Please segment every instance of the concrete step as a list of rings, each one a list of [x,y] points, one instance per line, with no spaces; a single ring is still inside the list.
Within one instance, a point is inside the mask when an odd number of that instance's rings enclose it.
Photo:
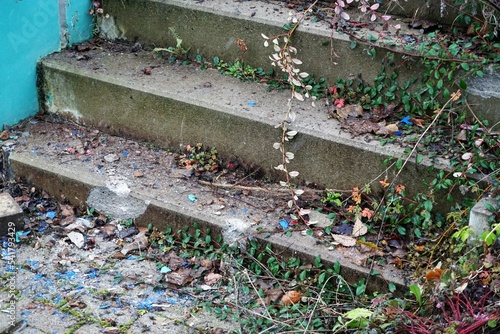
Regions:
[[[139,42],[145,45],[159,47],[176,46],[176,40],[170,30],[172,28],[182,41],[182,47],[190,50],[189,54],[193,59],[198,53],[209,60],[216,56],[228,62],[240,59],[255,67],[271,68],[269,58],[272,49],[264,47],[261,33],[270,36],[276,36],[283,33],[283,25],[287,23],[290,11],[283,2],[240,1],[226,0],[197,1],[187,0],[105,0],[103,6],[106,15],[99,18],[100,36],[110,40],[126,40],[130,42]],[[373,60],[367,55],[368,47],[361,44],[352,50],[349,36],[333,31],[328,19],[323,21],[305,21],[293,35],[293,44],[298,50],[298,58],[303,61],[302,70],[327,79],[327,82],[335,83],[336,78],[361,77],[369,83],[377,76],[386,52],[377,42],[375,46],[376,56]],[[393,31],[383,38],[383,42],[401,43],[401,36],[416,36],[422,34],[416,29],[408,29],[409,18],[425,18],[442,22],[454,23],[455,14],[452,8],[441,8],[443,3],[437,2],[432,4],[428,1],[413,1],[406,3],[387,3],[381,12],[390,11],[408,18],[394,18],[393,24],[401,24],[402,28],[398,35]],[[488,119],[491,125],[500,121],[500,114],[497,109],[500,104],[500,73],[494,70],[490,72],[486,69],[484,78],[469,78],[469,86],[468,93],[471,105],[475,107],[474,111],[480,119]],[[415,64],[410,67],[398,65],[400,61],[396,59],[396,66],[400,74],[400,83],[411,77],[420,77],[423,69]],[[360,29],[355,33],[359,36],[379,36],[376,32]],[[247,47],[247,51],[243,53],[235,42],[242,39]]]
[[[0,237],[7,237],[10,243],[14,243],[16,238],[16,233],[22,230],[24,225],[24,220],[23,211],[12,197],[7,193],[0,193]]]
[[[280,152],[273,148],[273,143],[280,140],[281,130],[274,127],[283,121],[290,93],[268,92],[265,84],[242,82],[234,78],[220,75],[216,70],[201,70],[195,66],[179,66],[160,59],[155,59],[150,52],[131,53],[126,46],[107,44],[85,54],[90,60],[80,60],[71,53],[55,54],[42,60],[43,83],[46,106],[49,111],[71,117],[79,123],[100,128],[115,135],[121,135],[147,141],[164,148],[178,149],[181,145],[192,145],[200,143],[217,148],[226,161],[237,160],[246,167],[258,166],[264,174],[274,178],[277,174],[273,167],[281,163]],[[300,133],[290,142],[289,151],[295,153],[295,158],[289,167],[300,172],[299,181],[316,184],[321,187],[340,189],[349,189],[371,183],[375,191],[379,180],[387,176],[391,179],[398,172],[393,168],[383,169],[382,164],[387,158],[403,156],[403,148],[393,145],[382,146],[372,136],[354,137],[342,130],[338,122],[327,117],[329,107],[318,103],[314,108],[309,101],[301,102],[294,100],[292,108],[297,114],[297,119],[290,127]],[[434,176],[426,169],[432,163],[426,160],[419,166],[411,159],[398,179],[414,191],[425,190],[422,180]],[[146,75],[142,70],[147,67],[152,69],[151,75]]]
[[[160,229],[169,226],[176,230],[198,223],[201,228],[210,227],[215,236],[222,234],[228,244],[238,240],[243,245],[250,240],[255,240],[263,245],[271,243],[275,252],[285,257],[298,257],[310,263],[319,254],[327,266],[338,261],[342,267],[342,276],[351,284],[362,278],[368,279],[368,291],[387,291],[388,283],[394,283],[400,293],[404,293],[408,278],[390,262],[384,265],[376,265],[372,268],[366,265],[367,254],[359,251],[357,247],[335,248],[320,238],[306,235],[296,232],[289,237],[279,227],[278,221],[288,216],[286,206],[289,195],[283,193],[275,183],[266,184],[262,182],[248,183],[247,192],[237,188],[217,188],[202,183],[195,177],[186,177],[185,170],[177,168],[172,154],[131,140],[114,136],[74,124],[45,122],[31,123],[24,131],[30,135],[23,137],[13,148],[8,160],[13,177],[25,179],[31,184],[75,205],[86,205],[118,219],[134,219],[137,224],[144,226],[151,224]],[[227,182],[225,177],[233,177],[240,181],[255,182],[230,174],[221,177],[218,183]],[[304,196],[320,196],[312,189],[306,187]],[[377,270],[381,275],[371,275],[371,269]],[[111,154],[117,155],[114,159],[106,159]],[[86,151],[89,142],[95,144]],[[142,172],[142,177],[137,177],[136,171]]]

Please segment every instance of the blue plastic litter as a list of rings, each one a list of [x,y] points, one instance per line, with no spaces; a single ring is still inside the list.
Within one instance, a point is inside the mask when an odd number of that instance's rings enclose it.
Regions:
[[[96,278],[100,275],[99,274],[97,269],[93,269],[86,273],[86,275],[90,278]]]
[[[50,219],[54,219],[56,217],[57,213],[54,211],[49,211],[46,213],[46,217]]]
[[[198,200],[194,194],[189,194],[188,196],[188,200],[192,202],[196,202]]]
[[[31,231],[27,230],[29,231],[17,231],[15,237],[16,238],[16,242],[20,242],[22,237],[26,237],[27,235],[31,233]]]
[[[395,130],[394,135],[401,136],[402,134],[402,132],[400,131],[396,131]]]
[[[102,305],[98,308],[101,309],[106,309],[112,306],[108,303],[106,303]]]
[[[242,209],[241,212],[243,213],[247,213],[248,211],[248,209]]]
[[[249,101],[248,104],[250,106],[256,106],[256,102],[254,101]]]
[[[414,124],[410,121],[410,116],[405,116],[401,121],[400,119],[400,123],[404,123],[405,124],[410,125]]]
[[[176,304],[177,302],[177,300],[170,297],[167,297],[167,302],[171,303],[172,304]]]
[[[126,260],[138,260],[139,258],[140,257],[136,255],[132,255],[128,257],[127,256]]]
[[[289,226],[289,224],[287,220],[280,220],[279,222],[280,226],[284,229],[287,229]]]
[[[167,273],[172,271],[169,267],[165,266],[164,266],[160,269],[160,273]]]
[[[41,221],[39,225],[40,225],[38,229],[39,232],[41,232],[45,231],[48,227],[49,226],[47,222],[45,221]]]
[[[33,269],[35,270],[39,268],[40,266],[40,265],[37,260],[27,260],[27,262],[28,266],[29,266]]]
[[[128,152],[126,151],[124,151],[122,152],[123,156],[127,157],[128,156]]]
[[[150,298],[148,298],[143,301],[139,301],[137,307],[140,309],[145,309],[149,310],[152,309],[153,306],[152,305],[153,300]]]

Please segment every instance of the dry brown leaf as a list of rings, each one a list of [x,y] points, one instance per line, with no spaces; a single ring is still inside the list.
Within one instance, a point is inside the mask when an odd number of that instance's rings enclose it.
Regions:
[[[351,247],[355,245],[356,243],[356,239],[352,237],[344,235],[334,234],[332,234],[333,239],[337,242],[346,247]]]
[[[437,267],[429,271],[426,275],[426,279],[427,281],[436,280],[440,280],[441,275],[443,272],[444,271],[440,268],[437,268]]]
[[[144,173],[139,171],[134,171],[133,176],[137,178],[139,178],[144,177]]]
[[[182,286],[190,282],[193,278],[190,274],[191,273],[191,269],[187,268],[183,268],[175,272],[170,272],[166,274],[165,275],[165,280],[167,283],[171,283],[180,286]]]
[[[60,215],[64,217],[69,217],[74,215],[74,211],[72,206],[64,204],[61,204],[60,207],[60,211],[61,209]]]
[[[339,118],[353,118],[362,117],[363,115],[363,108],[359,105],[346,105],[343,107],[337,108],[336,111]]]
[[[208,273],[204,278],[205,283],[210,286],[216,284],[222,277],[222,275],[215,273]]]
[[[114,236],[117,228],[116,225],[111,224],[107,224],[99,228],[102,233],[106,236],[109,237]]]
[[[213,267],[213,261],[208,259],[202,259],[200,262],[200,264],[201,266],[206,268],[209,269]]]
[[[412,118],[409,120],[419,127],[424,128],[425,121],[422,119],[416,118]]]
[[[363,223],[359,217],[357,217],[354,225],[352,235],[355,237],[361,236],[367,233],[368,229],[366,225]]]
[[[5,130],[4,131],[0,133],[0,140],[6,140],[10,138],[10,134],[9,131]]]
[[[127,253],[133,250],[142,250],[146,249],[149,245],[148,237],[142,233],[139,233],[134,239],[132,243],[125,245],[121,251],[122,255],[127,255]]]
[[[285,293],[281,298],[281,302],[282,302],[286,305],[294,304],[299,302],[300,301],[302,296],[301,293],[293,290]]]
[[[467,133],[465,129],[462,129],[455,138],[456,140],[464,142],[467,141]]]

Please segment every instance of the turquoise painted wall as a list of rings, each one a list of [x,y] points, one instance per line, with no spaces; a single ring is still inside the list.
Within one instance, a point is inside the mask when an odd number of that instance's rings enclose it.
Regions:
[[[38,111],[38,106],[36,86],[36,63],[42,57],[53,52],[58,51],[68,43],[76,43],[91,37],[92,29],[92,17],[86,13],[90,5],[90,0],[2,0],[0,15],[0,130],[4,124],[12,125],[27,117],[35,115]]]

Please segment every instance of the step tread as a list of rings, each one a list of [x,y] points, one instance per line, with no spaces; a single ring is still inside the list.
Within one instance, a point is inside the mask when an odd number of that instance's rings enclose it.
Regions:
[[[149,93],[170,99],[212,109],[241,118],[264,123],[273,126],[281,123],[285,114],[290,93],[286,92],[268,91],[267,84],[252,82],[243,82],[235,78],[221,74],[215,69],[200,70],[198,65],[185,65],[171,64],[162,59],[154,58],[150,51],[129,52],[129,47],[105,42],[104,47],[86,52],[92,59],[85,61],[80,60],[71,53],[54,53],[41,61],[44,67],[79,75]],[[404,150],[394,145],[381,146],[379,141],[372,136],[355,137],[343,130],[337,120],[328,117],[331,107],[325,106],[324,101],[317,101],[313,107],[310,99],[303,102],[293,99],[293,109],[297,114],[296,121],[290,126],[299,132],[331,141],[349,145],[354,148],[377,153],[387,156],[402,156]],[[146,75],[142,72],[146,67],[151,68],[151,75]],[[121,53],[112,48],[123,48]],[[248,106],[249,102],[255,102],[255,106]]]

